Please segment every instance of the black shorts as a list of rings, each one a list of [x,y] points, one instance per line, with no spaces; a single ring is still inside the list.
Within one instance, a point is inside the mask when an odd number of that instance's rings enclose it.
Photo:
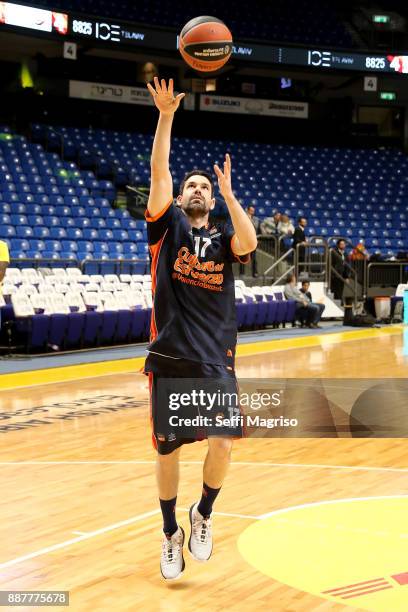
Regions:
[[[211,435],[222,437],[231,437],[238,438],[242,437],[242,429],[238,423],[232,428],[216,428],[196,427],[187,430],[172,428],[168,426],[169,416],[174,416],[173,408],[169,408],[169,388],[174,388],[170,379],[190,379],[187,385],[194,385],[194,381],[212,384],[212,381],[225,392],[232,395],[239,393],[235,373],[232,367],[191,361],[183,358],[175,359],[150,353],[145,362],[144,372],[149,375],[150,405],[150,415],[152,431],[152,444],[159,454],[169,454],[184,444],[202,440]],[[184,406],[184,413],[192,417],[197,415],[197,411],[191,406]],[[179,386],[179,381],[175,380],[174,384]],[[236,405],[235,415],[239,409]],[[222,413],[218,412],[219,419]]]

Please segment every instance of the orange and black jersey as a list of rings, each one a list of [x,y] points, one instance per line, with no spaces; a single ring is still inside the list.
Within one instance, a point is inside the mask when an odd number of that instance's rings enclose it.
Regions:
[[[148,223],[148,238],[151,260],[153,303],[150,343],[148,349],[149,353],[207,363],[233,366],[237,334],[235,304],[235,292],[232,265],[234,261],[248,261],[250,255],[239,257],[233,252],[234,232],[233,227],[210,223],[200,229],[192,228],[182,209],[170,202],[167,207],[153,218],[146,211],[146,219]]]

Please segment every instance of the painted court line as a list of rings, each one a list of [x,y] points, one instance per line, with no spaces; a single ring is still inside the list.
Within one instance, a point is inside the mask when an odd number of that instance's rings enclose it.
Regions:
[[[319,464],[274,463],[260,462],[254,462],[232,461],[231,466],[246,466],[286,468],[305,468],[328,469],[358,471],[378,471],[402,473],[408,472],[408,468],[398,468],[375,466],[353,466],[341,465]],[[0,461],[0,466],[10,466],[25,465],[29,466],[54,465],[154,465],[156,460],[134,460],[112,461],[89,461],[74,460],[70,461]],[[181,460],[180,463],[187,465],[202,465],[202,460],[198,461],[185,461]]]
[[[79,534],[78,537],[67,540],[38,550],[2,563],[0,563],[0,570],[17,564],[73,545],[80,542],[120,528],[161,513],[160,509],[156,509],[134,517],[119,522],[91,532],[86,532],[74,531],[73,534]],[[253,519],[257,519],[261,518],[257,516],[218,512],[213,512],[214,515],[224,516],[238,518]],[[183,508],[178,508],[178,510],[189,512],[189,509]]]
[[[7,561],[0,564],[0,570],[17,564],[73,545],[77,543],[137,522],[158,514],[160,513],[160,509],[156,509],[145,513],[105,527],[47,547],[38,550]],[[408,499],[408,495],[391,495],[387,496],[379,496],[318,501],[275,510],[258,516],[244,515],[230,513],[214,512],[214,515],[226,516],[249,519],[262,520],[284,513],[303,508],[321,505],[378,499],[389,499],[404,498]],[[184,508],[180,510],[189,511]]]
[[[73,545],[77,543],[97,536],[140,521],[160,513],[160,509],[156,509],[120,522],[109,525],[105,527],[56,544],[44,548],[10,560],[0,564],[0,570],[17,564],[46,554]]]
[[[400,494],[402,495],[393,495],[373,496],[352,498],[348,498],[329,500],[317,501],[279,509],[260,515],[257,519],[263,520],[277,515],[282,514],[296,510],[310,507],[342,503],[346,503],[358,501],[369,501],[373,500],[394,499],[408,499],[408,494],[406,495]]]

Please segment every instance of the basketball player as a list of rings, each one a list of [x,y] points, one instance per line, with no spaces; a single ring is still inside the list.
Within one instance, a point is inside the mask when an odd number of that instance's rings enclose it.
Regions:
[[[233,227],[225,228],[209,223],[209,214],[215,205],[214,190],[211,174],[196,169],[186,174],[181,184],[179,194],[173,204],[173,185],[169,165],[171,130],[174,115],[185,93],[174,96],[172,78],[168,83],[155,77],[153,85],[147,86],[160,113],[152,149],[151,164],[151,185],[146,217],[148,224],[148,239],[151,256],[153,302],[150,343],[144,371],[149,374],[153,444],[157,451],[157,479],[164,533],[161,558],[161,573],[165,579],[177,579],[184,569],[183,547],[184,531],[177,521],[175,512],[179,477],[179,455],[181,445],[195,440],[181,437],[176,432],[166,437],[158,424],[169,408],[168,402],[159,404],[158,383],[165,378],[181,378],[222,379],[235,385],[234,361],[237,330],[236,326],[234,282],[231,265],[235,261],[246,262],[258,243],[253,225],[233,193],[231,185],[231,160],[227,153],[222,170],[214,164],[220,192],[228,208]],[[232,437],[208,436],[208,449],[203,468],[203,483],[201,499],[191,505],[189,516],[191,532],[188,545],[191,554],[197,561],[208,561],[212,551],[211,515],[213,504],[221,488],[229,465]]]

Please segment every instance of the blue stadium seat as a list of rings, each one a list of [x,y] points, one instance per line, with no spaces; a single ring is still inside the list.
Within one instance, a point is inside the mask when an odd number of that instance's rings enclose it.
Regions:
[[[51,227],[50,230],[50,237],[55,239],[59,239],[66,238],[67,234],[65,229],[61,227]]]
[[[34,237],[39,238],[45,238],[50,236],[50,230],[47,228],[49,227],[37,226],[39,227],[34,227],[33,231],[34,235]]]
[[[109,250],[108,246],[106,242],[96,241],[94,242],[93,243],[93,251],[95,254],[95,256],[100,253],[107,253]]]
[[[79,240],[78,243],[78,251],[85,253],[92,253],[94,249],[94,245],[93,243],[89,241]]]
[[[2,238],[15,236],[16,235],[16,231],[13,225],[3,225],[1,226],[0,227],[0,235]]]
[[[76,228],[70,227],[68,228],[67,229],[67,237],[68,239],[77,240],[83,238],[83,232],[80,228]]]
[[[83,237],[87,240],[98,240],[99,238],[99,231],[94,228],[85,228],[83,231]]]

